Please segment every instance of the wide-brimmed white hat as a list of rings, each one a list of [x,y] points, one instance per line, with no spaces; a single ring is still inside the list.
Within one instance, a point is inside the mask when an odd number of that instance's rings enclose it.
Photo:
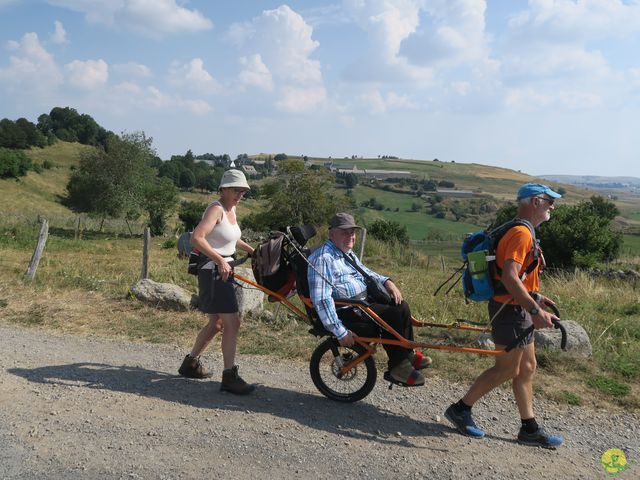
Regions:
[[[226,188],[245,188],[250,191],[250,188],[244,174],[239,170],[235,169],[231,169],[224,172],[220,182],[219,189]]]

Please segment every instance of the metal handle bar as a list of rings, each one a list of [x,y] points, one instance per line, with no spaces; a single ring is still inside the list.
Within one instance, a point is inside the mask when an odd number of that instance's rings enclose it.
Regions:
[[[532,325],[529,327],[504,349],[506,352],[510,352],[512,350],[534,330],[536,326]],[[557,320],[553,320],[553,325],[555,329],[559,329],[561,332],[561,350],[566,351],[567,338],[567,334],[566,329],[562,323]],[[548,306],[557,317],[560,317],[560,312],[556,305],[550,304]]]

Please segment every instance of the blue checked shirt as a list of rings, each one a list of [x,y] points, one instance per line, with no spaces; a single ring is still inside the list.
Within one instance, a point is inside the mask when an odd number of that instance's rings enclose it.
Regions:
[[[366,284],[362,275],[351,265],[347,262],[342,253],[331,240],[327,240],[324,244],[315,250],[309,257],[308,280],[311,300],[325,328],[339,339],[343,338],[347,334],[347,330],[338,317],[333,299],[337,298],[344,299],[352,298],[366,291]],[[350,249],[348,253],[362,269],[374,279],[383,283],[389,278],[376,273],[364,266]],[[328,283],[325,278],[331,282],[333,286]]]

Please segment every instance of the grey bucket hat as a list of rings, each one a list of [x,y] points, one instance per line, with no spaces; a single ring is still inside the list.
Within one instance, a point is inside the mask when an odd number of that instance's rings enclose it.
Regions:
[[[239,170],[235,169],[231,169],[224,172],[220,182],[219,189],[226,188],[244,188],[250,191],[250,188],[248,184],[244,174]]]
[[[334,215],[330,221],[329,225],[329,229],[341,229],[362,228],[356,224],[353,216],[347,213],[342,212]]]

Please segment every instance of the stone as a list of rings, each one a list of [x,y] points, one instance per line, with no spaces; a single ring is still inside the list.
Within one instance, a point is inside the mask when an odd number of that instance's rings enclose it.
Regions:
[[[164,308],[179,310],[187,310],[194,305],[194,295],[190,292],[176,285],[167,283],[161,283],[148,279],[142,279],[131,287],[131,293],[141,301]]]
[[[483,349],[490,350],[495,350],[495,345],[493,341],[491,333],[483,333],[476,339],[474,343],[476,347]]]
[[[264,308],[263,303],[265,296],[262,291],[250,285],[238,280],[241,286],[235,285],[235,289],[239,307],[239,312],[242,316],[247,314],[250,312],[256,317]],[[246,267],[235,267],[234,272],[254,282],[255,282],[255,278],[251,269]]]
[[[592,346],[588,334],[580,324],[572,320],[561,320],[567,332],[567,338],[566,353],[573,356],[587,358],[592,356]],[[535,331],[535,343],[537,348],[544,348],[560,350],[561,337],[561,333],[559,329],[552,328],[550,329],[540,329]]]
[[[178,253],[178,257],[183,258],[187,258],[191,251],[192,247],[191,242],[191,238],[192,232],[185,232],[181,234],[177,242]]]

